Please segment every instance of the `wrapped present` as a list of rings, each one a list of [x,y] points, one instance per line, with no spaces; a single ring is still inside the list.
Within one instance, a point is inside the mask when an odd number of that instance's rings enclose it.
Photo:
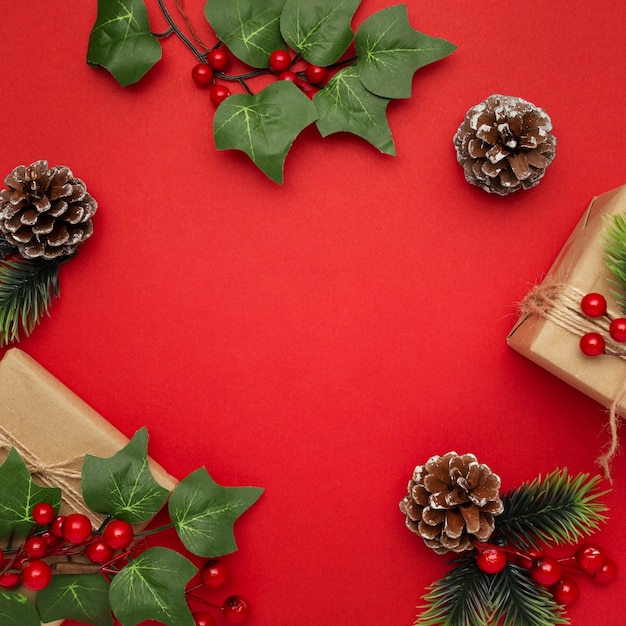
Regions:
[[[626,185],[598,196],[593,199],[541,283],[531,290],[520,306],[520,317],[506,339],[510,347],[611,410],[610,425],[612,440],[607,451],[599,460],[608,472],[608,464],[617,448],[617,431],[620,415],[626,415],[626,361],[625,357],[603,355],[593,359],[581,353],[580,338],[588,332],[599,332],[606,341],[606,352],[618,352],[624,348],[612,341],[608,332],[610,320],[623,316],[613,294],[612,275],[605,262],[605,242],[607,225],[612,216],[626,212]],[[582,313],[580,306],[583,295],[596,292],[605,296],[608,307],[607,315],[590,319]]]

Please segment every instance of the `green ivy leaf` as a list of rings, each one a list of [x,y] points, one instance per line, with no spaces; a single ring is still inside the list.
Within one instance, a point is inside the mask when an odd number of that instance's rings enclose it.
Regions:
[[[207,20],[220,40],[224,42],[232,53],[245,63],[255,68],[263,68],[268,66],[269,56],[274,50],[285,47],[280,31],[280,17],[283,6],[285,0],[207,0],[204,11]]]
[[[98,0],[98,14],[90,35],[87,57],[87,64],[105,67],[123,87],[140,80],[161,58],[161,46],[157,38],[151,34],[146,6],[143,0]]]
[[[334,75],[325,88],[316,94],[314,99],[319,115],[317,126],[323,137],[342,131],[349,132],[359,136],[374,145],[383,153],[395,155],[395,147],[386,116],[386,109],[390,100],[376,95],[366,89],[361,82],[357,68],[353,66],[348,66]]]
[[[157,620],[167,626],[194,626],[194,621],[185,598],[185,587],[198,569],[187,559],[174,550],[161,547],[152,547],[141,553],[116,574],[110,586],[110,600],[113,613],[123,626],[134,626],[146,620]]]
[[[169,507],[170,517],[182,542],[189,551],[199,556],[208,557],[215,557],[234,552],[237,548],[233,530],[234,521],[239,517],[258,500],[264,489],[253,487],[223,487],[216,483],[204,468],[200,468],[188,476],[176,486],[170,498]]]
[[[14,592],[0,592],[0,623],[3,626],[40,626],[41,622],[37,611],[33,605],[23,594]]]
[[[213,124],[215,144],[218,150],[237,149],[245,152],[260,169],[275,182],[282,183],[284,163],[287,154],[295,139],[302,130],[317,119],[316,106],[290,81],[276,81],[255,95],[237,94],[228,97],[216,110]]]
[[[56,620],[70,619],[98,626],[111,626],[113,622],[109,600],[109,583],[100,573],[95,574],[58,574],[53,576],[49,585],[37,593],[36,600],[36,605],[43,622],[48,622]]]
[[[354,36],[351,27],[351,21],[361,0],[298,0],[286,0],[281,19],[280,26],[282,35],[288,44],[306,60],[310,63],[321,66],[327,66],[338,60],[344,53],[352,41]]]
[[[402,4],[384,9],[374,14],[363,22],[356,33],[355,42],[357,57],[357,65],[362,82],[367,89],[380,96],[388,98],[407,98],[411,96],[413,75],[417,69],[448,56],[455,50],[456,46],[443,39],[428,36],[412,28],[409,23],[406,5]]]
[[[93,511],[125,520],[132,524],[142,523],[152,518],[163,506],[168,496],[168,490],[162,487],[155,481],[149,468],[147,450],[148,433],[145,427],[138,430],[126,446],[110,458],[101,458],[90,455],[85,455],[82,472],[82,488],[84,501]]]
[[[20,536],[26,536],[34,524],[32,517],[32,510],[34,505],[41,502],[46,502],[58,509],[61,499],[61,489],[42,487],[34,482],[27,467],[19,454],[15,449],[11,448],[5,461],[0,468],[0,537],[7,537],[14,533]]]

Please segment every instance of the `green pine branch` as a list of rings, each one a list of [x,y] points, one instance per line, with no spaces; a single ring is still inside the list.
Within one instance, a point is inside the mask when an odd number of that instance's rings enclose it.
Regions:
[[[613,292],[622,311],[626,314],[626,214],[616,214],[611,217],[609,223],[606,228],[605,241],[605,263],[613,275],[613,279],[609,281],[615,288]]]
[[[60,296],[60,290],[58,282],[58,271],[61,263],[57,261],[46,261],[42,259],[27,259],[20,257],[13,257],[0,260],[0,347],[19,339],[20,331],[28,336],[39,322],[43,315],[49,315],[49,308],[53,298]]]
[[[597,489],[601,478],[597,476],[591,477],[587,474],[569,475],[566,469],[557,469],[544,477],[540,476],[503,495],[504,512],[495,519],[496,529],[496,536],[503,536],[507,542],[520,549],[539,548],[541,543],[554,544],[574,543],[584,536],[589,535],[598,528],[600,523],[606,520],[604,513],[608,509],[598,500],[608,492]]]

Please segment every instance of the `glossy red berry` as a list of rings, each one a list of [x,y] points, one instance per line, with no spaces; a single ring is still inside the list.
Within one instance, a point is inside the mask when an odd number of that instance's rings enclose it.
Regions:
[[[224,602],[222,606],[223,617],[231,624],[241,624],[246,620],[250,612],[250,604],[245,598],[239,595],[230,595]]]
[[[213,78],[213,71],[211,67],[206,63],[197,63],[192,69],[191,76],[192,74],[192,79],[197,86],[202,87],[206,87],[212,84]]]
[[[32,560],[25,563],[22,572],[22,584],[28,589],[32,591],[39,591],[47,587],[51,580],[52,576],[52,571],[49,565],[45,561],[39,560]]]
[[[554,558],[548,555],[544,555],[534,560],[531,570],[531,576],[538,584],[550,587],[556,584],[561,579],[562,569],[558,561]]]
[[[28,538],[24,544],[24,552],[29,559],[40,559],[46,556],[49,548],[49,545],[45,538],[36,535]]]
[[[315,65],[308,65],[305,70],[305,76],[308,81],[313,84],[317,85],[322,83],[325,79],[327,75],[327,68]]]
[[[598,333],[594,332],[590,332],[583,335],[580,340],[580,349],[586,356],[593,357],[601,355],[605,352],[605,339]]]
[[[617,574],[617,567],[614,561],[607,558],[602,568],[593,574],[593,579],[597,584],[604,585],[610,584],[616,578]]]
[[[587,317],[594,318],[601,317],[607,314],[607,303],[605,297],[598,293],[593,292],[585,295],[581,301],[581,310]]]
[[[578,584],[575,580],[569,577],[565,577],[551,588],[552,595],[557,603],[565,606],[569,606],[575,602],[578,599],[580,592]]]
[[[132,543],[134,536],[134,531],[130,523],[126,521],[118,519],[112,519],[106,526],[103,532],[103,539],[106,544],[114,550],[121,550],[126,548]]]
[[[518,562],[519,566],[527,570],[531,570],[534,561],[538,558],[544,554],[539,550],[534,548],[530,548],[524,553],[518,555]]]
[[[289,69],[292,61],[290,55],[287,51],[281,49],[277,49],[272,52],[269,58],[269,65],[270,69],[277,73],[283,72]]]
[[[0,588],[10,589],[18,586],[21,582],[21,572],[13,571],[8,571],[0,574]]]
[[[224,562],[217,559],[211,559],[204,564],[201,569],[200,574],[201,581],[204,586],[212,589],[216,589],[224,585],[228,578],[228,571]]]
[[[66,517],[62,524],[62,537],[68,542],[74,544],[81,544],[88,540],[91,535],[92,528],[90,520],[84,514],[78,513],[72,513]]]
[[[36,524],[46,526],[53,522],[55,518],[56,513],[54,507],[50,504],[46,502],[40,502],[33,507],[32,516],[33,520]]]
[[[65,516],[57,516],[50,525],[50,533],[55,537],[59,539],[63,538],[62,529],[63,524],[65,520]]]
[[[599,571],[604,565],[606,561],[606,556],[603,549],[596,544],[590,543],[586,543],[579,547],[575,555],[577,563],[581,570],[588,573],[594,573]]]
[[[611,337],[617,342],[626,342],[626,318],[617,318],[612,320],[609,327],[609,332]]]
[[[92,562],[98,564],[102,564],[108,562],[113,556],[114,550],[102,540],[97,540],[86,545],[84,551],[87,558]]]
[[[214,106],[218,106],[227,98],[232,94],[229,89],[223,85],[215,85],[211,88],[210,95],[210,99]]]
[[[297,86],[300,81],[298,76],[295,72],[287,70],[283,72],[278,75],[278,80],[288,81],[293,83]]]
[[[221,47],[212,49],[207,56],[207,62],[210,67],[215,71],[222,72],[228,67],[230,60],[228,52],[225,48]]]
[[[213,616],[209,613],[205,611],[199,611],[191,613],[193,618],[196,626],[216,626],[216,622]]]
[[[476,562],[479,569],[483,572],[489,574],[495,574],[501,572],[505,567],[507,563],[507,556],[503,551],[496,548],[487,548],[479,552],[476,557]]]
[[[315,96],[320,90],[314,87],[312,87],[304,92],[307,97],[312,100]]]

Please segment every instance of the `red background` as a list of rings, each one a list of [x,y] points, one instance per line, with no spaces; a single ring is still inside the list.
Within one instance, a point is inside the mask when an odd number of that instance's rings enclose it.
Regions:
[[[163,41],[163,59],[139,85],[122,89],[105,70],[94,70],[84,63],[89,32],[96,16],[96,1],[70,0],[63,2],[5,2],[0,25],[0,174],[38,159],[70,166],[99,202],[94,236],[61,271],[62,297],[54,302],[51,315],[20,346],[128,436],[147,424],[151,455],[180,479],[203,464],[220,484],[264,486],[262,499],[236,523],[239,551],[228,558],[233,578],[228,590],[248,595],[254,606],[249,626],[411,625],[424,588],[447,571],[446,559],[430,552],[406,527],[398,506],[415,465],[446,451],[472,452],[501,475],[505,491],[560,466],[575,472],[595,472],[594,460],[606,440],[606,410],[506,347],[505,338],[516,318],[516,303],[546,271],[592,196],[624,184],[625,4],[613,0],[519,3],[488,7],[469,0],[408,2],[409,20],[416,29],[458,44],[455,54],[416,73],[412,99],[392,102],[387,111],[398,156],[386,156],[356,137],[343,134],[322,139],[313,126],[298,138],[287,158],[284,186],[273,184],[240,153],[215,151],[212,135],[212,104],[189,78],[194,58],[176,38]],[[467,109],[493,93],[517,95],[547,109],[558,141],[556,158],[538,188],[500,199],[465,183],[451,140]],[[625,601],[622,582],[600,589],[581,579],[581,599],[569,612],[573,624],[619,626]],[[610,520],[596,537],[624,570],[625,458],[615,460]],[[184,9],[207,44],[215,41],[203,17],[203,0],[187,0]],[[363,0],[353,25],[390,4],[385,0]],[[155,1],[148,1],[154,31],[166,29]]]

